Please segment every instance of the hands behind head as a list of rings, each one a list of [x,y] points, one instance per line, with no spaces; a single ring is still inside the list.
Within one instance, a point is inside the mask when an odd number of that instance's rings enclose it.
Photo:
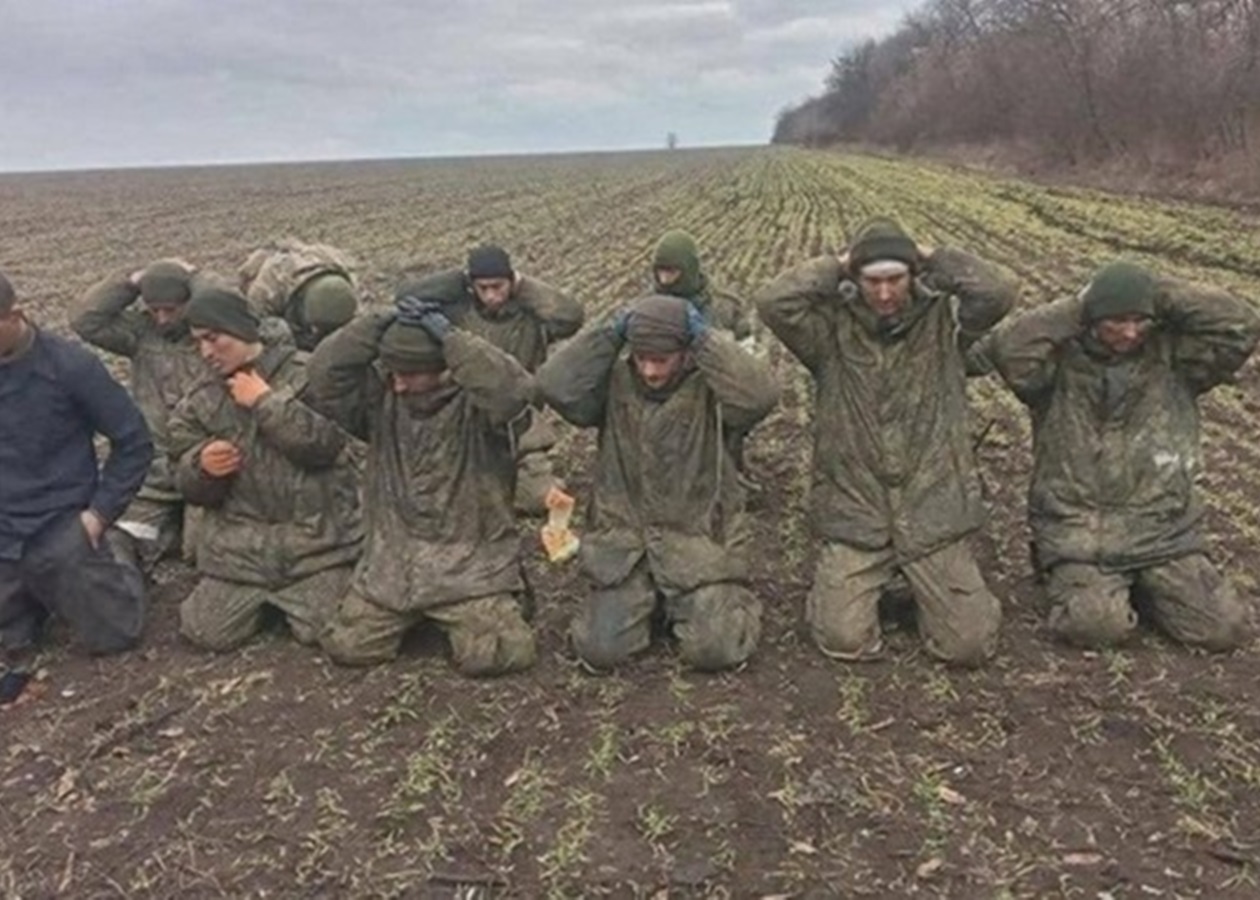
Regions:
[[[396,300],[397,321],[407,325],[422,327],[439,343],[443,342],[453,326],[445,312],[444,304],[440,300],[405,295]]]
[[[203,472],[211,477],[218,478],[227,477],[241,470],[244,459],[243,453],[231,442],[220,439],[209,441],[202,449],[199,456],[199,464]]]

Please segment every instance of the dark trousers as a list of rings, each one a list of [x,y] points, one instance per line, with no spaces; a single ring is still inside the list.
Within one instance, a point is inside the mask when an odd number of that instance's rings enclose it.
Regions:
[[[58,520],[27,542],[21,560],[0,560],[0,646],[8,655],[34,648],[49,616],[57,616],[68,622],[78,639],[93,654],[119,653],[136,645],[142,633],[145,613],[144,579],[136,567],[114,558],[103,539],[99,548],[92,548],[76,512]]]

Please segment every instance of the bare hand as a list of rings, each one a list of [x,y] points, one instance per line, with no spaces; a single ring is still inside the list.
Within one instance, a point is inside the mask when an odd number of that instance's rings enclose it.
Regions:
[[[935,252],[936,248],[929,245],[921,244],[916,244],[916,248],[917,254],[921,263],[926,263],[930,261]]]
[[[101,540],[106,529],[106,525],[102,518],[93,510],[87,509],[80,514],[80,521],[89,542],[93,549],[99,549]]]
[[[243,370],[235,373],[226,380],[234,402],[246,409],[253,409],[272,389],[263,377],[253,370]]]
[[[203,472],[211,477],[222,478],[236,473],[242,469],[244,457],[240,450],[232,443],[225,440],[218,439],[210,442],[203,447],[199,456],[199,463]]]
[[[838,260],[842,275],[846,277],[851,276],[850,265],[850,252],[847,250],[837,258]]]

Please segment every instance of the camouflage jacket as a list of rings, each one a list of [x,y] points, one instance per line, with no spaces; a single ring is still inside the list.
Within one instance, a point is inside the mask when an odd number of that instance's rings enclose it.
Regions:
[[[491,312],[480,305],[463,270],[451,269],[432,276],[431,288],[449,303],[448,315],[454,324],[483,338],[499,349],[509,353],[530,372],[535,372],[545,359],[550,345],[577,332],[584,320],[584,310],[581,303],[545,282],[531,276],[522,276],[507,303],[499,310]]]
[[[310,360],[314,403],[368,444],[365,496],[368,538],[355,578],[355,591],[378,605],[400,611],[424,609],[481,596],[522,590],[518,538],[512,506],[515,478],[513,423],[525,410],[533,391],[532,378],[513,358],[469,332],[455,329],[443,343],[450,379],[439,399],[421,404],[392,390],[377,361],[379,340],[392,318],[389,314],[365,314],[333,334],[318,347]]]
[[[1085,562],[1120,571],[1144,567],[1204,549],[1198,525],[1203,511],[1193,486],[1200,470],[1198,395],[1229,379],[1251,354],[1260,336],[1260,318],[1248,304],[1223,292],[1165,278],[1159,282],[1155,326],[1139,353],[1117,358],[1100,345],[1082,322],[1082,300],[1071,297],[1037,308],[1011,321],[982,342],[983,353],[1031,413],[1034,441],[1034,467],[1029,496],[1029,516],[1040,565],[1047,568],[1063,561]]]
[[[964,354],[968,346],[1005,316],[1015,301],[1017,289],[999,270],[955,248],[940,248],[913,287],[912,304],[894,327],[884,331],[854,282],[843,276],[837,257],[820,257],[782,274],[761,291],[756,302],[762,321],[810,371],[816,386],[811,502],[812,527],[821,538],[871,550],[891,546],[901,561],[917,559],[961,538],[982,526],[984,514],[969,432]]]
[[[92,287],[82,298],[70,328],[85,342],[130,360],[130,390],[146,421],[155,444],[155,457],[138,497],[158,501],[179,500],[180,496],[175,486],[168,456],[167,430],[170,414],[182,397],[209,373],[185,325],[164,334],[145,311],[133,307],[139,297],[139,289],[124,275],[110,276]]]
[[[349,255],[338,249],[324,244],[309,244],[286,237],[272,246],[255,250],[238,271],[240,286],[255,312],[261,317],[273,316],[283,318],[297,334],[303,328],[292,303],[301,287],[315,277],[326,274],[340,274],[356,286],[355,263]]]
[[[746,548],[750,535],[744,511],[744,497],[727,437],[747,432],[775,407],[779,389],[767,364],[738,347],[731,336],[715,328],[699,339],[688,362],[691,367],[678,385],[663,396],[643,387],[611,326],[599,322],[565,345],[539,371],[539,393],[564,418],[576,426],[600,429],[593,490],[581,552],[584,571],[599,585],[610,586],[622,582],[645,555],[658,587],[668,593],[686,592],[702,585],[747,578]]]
[[[359,557],[363,536],[357,478],[347,452],[348,436],[335,424],[304,403],[308,390],[306,356],[289,345],[273,345],[267,347],[255,366],[273,389],[250,411],[236,405],[219,375],[210,374],[182,400],[170,418],[169,440],[177,484],[188,502],[206,508],[204,524],[198,529],[197,564],[202,573],[228,581],[278,588],[328,568],[351,564]],[[200,450],[214,439],[229,440],[244,452],[244,469],[223,479],[207,476],[200,467]]]

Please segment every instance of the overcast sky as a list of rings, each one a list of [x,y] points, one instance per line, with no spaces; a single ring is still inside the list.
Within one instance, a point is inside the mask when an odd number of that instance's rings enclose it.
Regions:
[[[831,59],[856,41],[889,32],[919,0],[623,0],[604,4],[562,0],[95,0],[0,0],[0,170],[239,161],[477,154],[661,146],[673,130],[684,146],[764,142],[779,108],[818,91]]]

